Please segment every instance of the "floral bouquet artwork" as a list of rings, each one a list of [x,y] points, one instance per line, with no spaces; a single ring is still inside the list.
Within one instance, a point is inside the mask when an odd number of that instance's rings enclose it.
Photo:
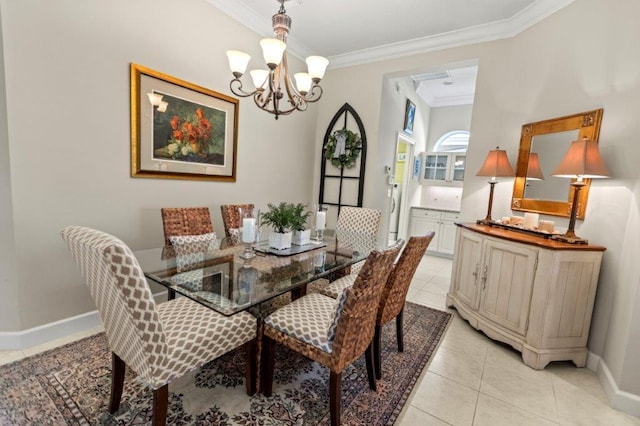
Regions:
[[[207,163],[213,165],[224,165],[224,115],[221,111],[185,100],[164,95],[164,99],[169,103],[165,112],[154,110],[154,158],[196,163]]]

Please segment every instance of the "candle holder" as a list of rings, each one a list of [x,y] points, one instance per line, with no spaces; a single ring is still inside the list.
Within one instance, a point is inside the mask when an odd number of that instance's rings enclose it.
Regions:
[[[324,240],[324,231],[326,227],[326,219],[328,207],[323,205],[317,205],[315,211],[315,220],[314,227],[315,233],[314,240],[320,242]]]
[[[253,259],[256,255],[253,246],[255,244],[257,235],[256,228],[256,219],[253,214],[253,209],[245,208],[239,208],[240,227],[239,231],[241,237],[241,241],[244,247],[244,252],[239,256],[246,260]]]

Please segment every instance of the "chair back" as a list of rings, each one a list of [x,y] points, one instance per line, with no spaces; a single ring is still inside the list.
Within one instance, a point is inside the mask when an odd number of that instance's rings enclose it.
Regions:
[[[255,204],[237,204],[235,205],[221,205],[221,212],[224,226],[225,230],[225,234],[228,239],[233,237],[231,230],[236,230],[240,228],[240,220],[239,209],[253,209]]]
[[[388,277],[381,296],[376,323],[381,326],[396,317],[404,307],[407,293],[414,274],[427,248],[436,233],[431,231],[423,236],[414,236],[410,238],[398,260]]]
[[[93,229],[76,226],[68,226],[62,230],[61,234],[77,264],[94,300],[105,329],[111,351],[117,355],[147,383],[154,384],[157,378],[157,372],[167,360],[168,348],[163,327],[159,319],[152,293],[137,260],[129,248],[120,240],[108,234]]]
[[[394,262],[404,242],[403,240],[399,240],[392,246],[382,251],[375,250],[370,253],[352,286],[346,289],[336,302],[337,308],[337,325],[333,339],[332,360],[334,371],[340,371],[364,353],[371,342],[375,331],[375,321],[381,294]]]
[[[194,235],[200,235],[214,232],[209,210],[207,207],[189,207],[187,208],[162,208],[161,211],[163,223],[163,228],[166,247],[171,245],[169,237],[173,236]]]
[[[377,235],[381,221],[382,213],[378,210],[368,208],[344,206],[346,207],[341,207],[336,226],[336,230],[344,230],[358,232],[364,234],[370,234]]]
[[[368,208],[352,207],[341,207],[336,227],[336,235],[341,244],[363,252],[367,252],[376,248],[377,239],[382,213],[377,210]]]

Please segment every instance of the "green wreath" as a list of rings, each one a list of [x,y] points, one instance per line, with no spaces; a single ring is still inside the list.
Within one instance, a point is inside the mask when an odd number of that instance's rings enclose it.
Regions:
[[[362,150],[362,142],[359,134],[358,134],[346,129],[342,129],[334,132],[330,135],[328,140],[324,147],[324,158],[331,161],[331,164],[339,168],[350,168],[354,167],[359,154]],[[343,145],[345,149],[341,149]],[[339,152],[336,154],[337,148]]]

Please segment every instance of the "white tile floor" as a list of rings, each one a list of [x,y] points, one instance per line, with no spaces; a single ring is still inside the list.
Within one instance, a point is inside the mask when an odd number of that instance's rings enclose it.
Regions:
[[[586,368],[576,368],[570,363],[553,363],[540,372],[524,365],[518,352],[490,340],[482,333],[474,330],[452,310],[454,317],[444,338],[429,366],[425,369],[397,423],[401,425],[491,425],[640,425],[640,419],[612,409],[595,374]],[[413,279],[408,295],[408,301],[446,310],[445,296],[448,290],[452,264],[450,260],[426,255]],[[21,351],[0,351],[0,365],[100,332],[102,328],[97,328]]]
[[[640,425],[640,418],[633,417],[611,408],[595,373],[585,368],[577,368],[570,363],[552,363],[541,371],[533,370],[522,363],[520,354],[509,347],[492,341],[482,333],[475,330],[452,309],[454,317],[440,346],[415,388],[397,424],[409,426],[422,425]],[[407,300],[443,310],[447,309],[445,297],[448,290],[452,264],[451,260],[425,255],[413,279]]]

